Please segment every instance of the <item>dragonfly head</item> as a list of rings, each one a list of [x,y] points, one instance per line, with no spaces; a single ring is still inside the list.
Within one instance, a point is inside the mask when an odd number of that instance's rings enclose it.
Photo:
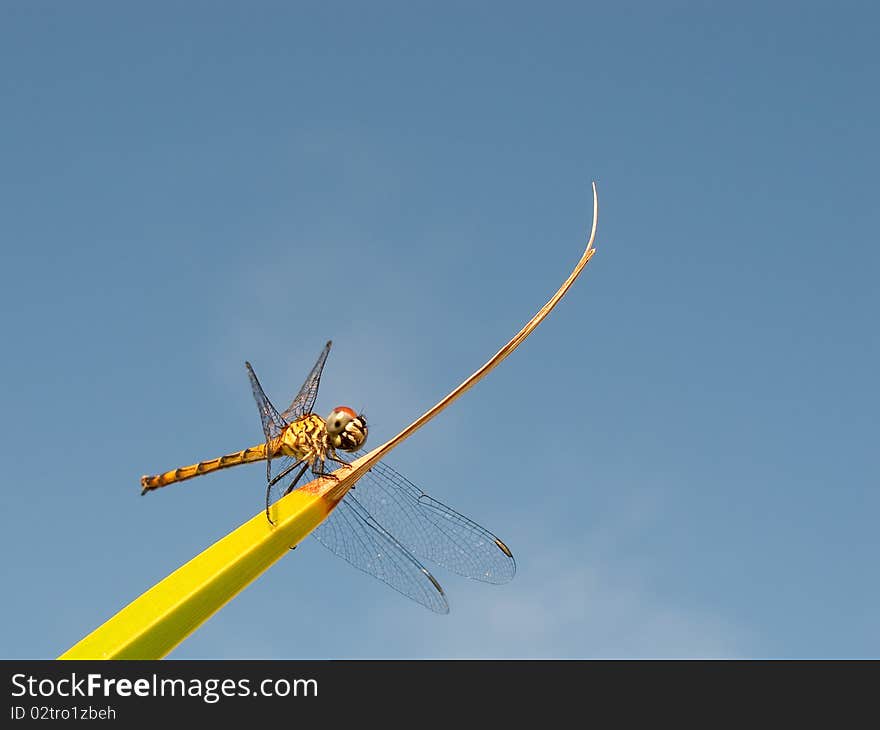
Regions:
[[[328,438],[333,448],[345,451],[355,451],[365,443],[368,432],[365,416],[347,407],[340,406],[333,409],[325,421]]]

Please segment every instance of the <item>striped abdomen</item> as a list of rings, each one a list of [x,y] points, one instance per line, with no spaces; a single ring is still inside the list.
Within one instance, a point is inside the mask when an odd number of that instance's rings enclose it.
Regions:
[[[265,460],[266,456],[266,444],[261,444],[241,451],[229,454],[213,459],[182,467],[156,475],[141,477],[142,494],[161,487],[222,469],[242,464]]]

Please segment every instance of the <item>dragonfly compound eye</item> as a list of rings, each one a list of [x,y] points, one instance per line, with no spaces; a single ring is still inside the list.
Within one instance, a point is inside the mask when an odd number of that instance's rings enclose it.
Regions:
[[[345,407],[336,407],[325,420],[325,425],[330,443],[335,448],[346,451],[355,451],[365,442],[367,435],[366,417],[357,414],[352,409]]]

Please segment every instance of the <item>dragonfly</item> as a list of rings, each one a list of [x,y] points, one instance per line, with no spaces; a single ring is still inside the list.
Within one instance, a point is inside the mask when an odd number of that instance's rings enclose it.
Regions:
[[[492,584],[504,584],[514,577],[516,566],[512,552],[502,540],[488,530],[416,487],[411,481],[381,460],[362,476],[312,534],[322,545],[360,570],[380,580],[398,592],[437,613],[449,613],[449,605],[444,590],[422,561],[432,562],[465,577]],[[289,408],[279,413],[265,393],[250,362],[245,364],[262,425],[265,442],[230,454],[141,478],[142,494],[176,483],[237,465],[266,461],[266,516],[271,524],[270,506],[297,486],[308,469],[317,477],[336,478],[329,472],[349,463],[342,454],[363,455],[368,429],[365,415],[345,406],[336,406],[325,419],[313,413],[323,369],[333,342],[328,341]]]

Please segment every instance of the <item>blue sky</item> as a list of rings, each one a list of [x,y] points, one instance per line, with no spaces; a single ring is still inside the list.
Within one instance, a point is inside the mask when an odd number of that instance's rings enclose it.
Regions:
[[[55,657],[166,574],[261,509],[263,477],[259,466],[231,470],[140,498],[139,476],[256,444],[261,432],[242,363],[248,358],[279,405],[293,395],[327,338],[335,340],[317,405],[321,413],[342,402],[367,411],[373,446],[391,436],[480,365],[546,300],[578,258],[590,223],[590,181],[598,181],[601,209],[596,258],[557,310],[501,368],[394,453],[390,462],[424,489],[500,534],[517,556],[518,575],[504,587],[473,583],[437,569],[453,611],[437,617],[354,569],[308,539],[177,648],[174,658],[505,657],[863,657],[880,655],[878,564],[878,207],[878,11],[867,3],[370,3],[5,3],[0,7],[0,214],[3,417],[0,438],[5,477],[0,515],[6,591],[0,606],[0,655],[9,658]]]

